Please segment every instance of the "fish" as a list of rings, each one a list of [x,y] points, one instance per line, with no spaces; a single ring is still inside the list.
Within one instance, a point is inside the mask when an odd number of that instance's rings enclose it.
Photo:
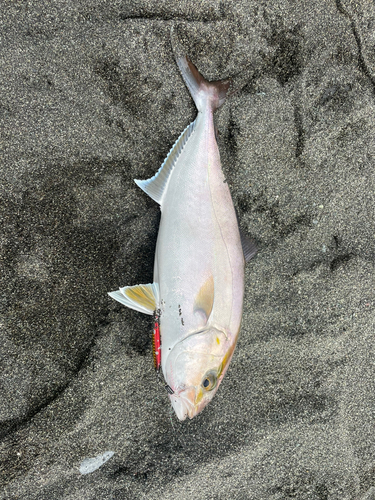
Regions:
[[[214,112],[223,105],[229,93],[231,79],[208,82],[180,47],[177,37],[172,30],[171,36],[172,46],[178,67],[198,111],[196,119],[184,129],[156,174],[147,180],[135,180],[136,184],[161,207],[161,216],[155,253],[153,283],[124,287],[109,293],[112,298],[132,309],[154,316],[154,355],[155,367],[162,370],[169,399],[179,420],[191,419],[200,413],[214,397],[227,371],[234,352],[240,329],[243,310],[245,264],[258,252],[255,243],[241,232],[229,188],[222,170],[214,123]]]

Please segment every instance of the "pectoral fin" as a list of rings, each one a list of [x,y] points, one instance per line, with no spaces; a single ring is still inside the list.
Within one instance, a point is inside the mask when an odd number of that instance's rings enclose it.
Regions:
[[[108,292],[109,296],[126,306],[133,309],[146,314],[152,315],[159,306],[159,287],[158,283],[151,283],[153,284],[138,285],[120,288],[119,291]]]
[[[212,274],[204,283],[201,287],[195,299],[194,308],[194,313],[204,313],[207,321],[212,311],[214,300],[214,282]]]

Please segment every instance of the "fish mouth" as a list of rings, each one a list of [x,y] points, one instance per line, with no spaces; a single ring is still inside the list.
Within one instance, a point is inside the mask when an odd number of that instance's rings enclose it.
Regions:
[[[190,388],[182,391],[169,396],[173,408],[179,420],[181,421],[185,420],[187,416],[191,419],[197,414],[197,405],[191,402],[195,400],[195,395],[196,393],[195,388]]]

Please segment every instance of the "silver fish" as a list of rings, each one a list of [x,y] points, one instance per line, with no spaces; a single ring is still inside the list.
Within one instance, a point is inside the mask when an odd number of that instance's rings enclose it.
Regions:
[[[198,116],[181,134],[156,175],[146,181],[135,180],[138,186],[161,206],[161,217],[154,264],[154,282],[150,284],[125,287],[108,295],[132,309],[148,314],[157,314],[161,337],[161,367],[168,389],[170,400],[177,416],[180,420],[197,415],[213,398],[227,370],[234,351],[240,328],[243,306],[245,261],[253,257],[256,252],[255,245],[240,233],[236,215],[229,189],[222,171],[213,118],[214,111],[224,103],[230,84],[229,80],[210,82],[205,79],[187,57],[181,53],[175,40],[176,62],[198,110]]]

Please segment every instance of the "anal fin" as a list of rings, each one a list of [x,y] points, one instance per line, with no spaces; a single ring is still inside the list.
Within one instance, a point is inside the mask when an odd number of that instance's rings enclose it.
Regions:
[[[146,180],[135,180],[135,183],[147,194],[155,201],[161,205],[165,193],[167,188],[169,179],[176,164],[177,160],[194,130],[196,121],[195,121],[186,127],[171,149],[169,153],[158,171],[154,176]]]

